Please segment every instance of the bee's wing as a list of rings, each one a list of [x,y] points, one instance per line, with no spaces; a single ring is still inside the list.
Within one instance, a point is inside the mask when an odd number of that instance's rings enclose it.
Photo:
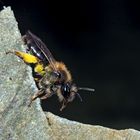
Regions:
[[[56,61],[47,47],[41,40],[42,39],[40,39],[35,35],[29,31],[28,30],[26,34],[34,41],[34,42],[38,47],[40,50],[44,55],[47,59],[54,71],[55,70],[56,71],[55,63]]]

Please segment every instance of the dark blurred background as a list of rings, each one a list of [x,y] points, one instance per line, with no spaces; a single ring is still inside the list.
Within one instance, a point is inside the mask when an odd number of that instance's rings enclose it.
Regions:
[[[3,0],[3,5],[12,7],[22,34],[23,34],[29,29],[46,43],[56,59],[64,62],[72,73],[74,81],[80,86],[91,87],[96,89],[95,93],[91,94],[87,92],[80,92],[84,102],[80,102],[77,98],[62,112],[59,111],[60,105],[56,97],[54,96],[46,101],[41,102],[44,110],[53,112],[53,113],[72,120],[75,120],[80,122],[120,129],[127,128],[134,128],[140,130],[140,8],[140,4],[135,0],[132,1],[128,0],[93,0],[65,1],[41,0],[37,1],[33,0],[19,0],[21,1],[13,0]]]

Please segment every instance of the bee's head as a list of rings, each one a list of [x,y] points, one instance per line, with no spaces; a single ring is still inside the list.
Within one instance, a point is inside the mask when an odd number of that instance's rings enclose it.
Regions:
[[[75,84],[73,84],[66,82],[68,83],[64,83],[61,88],[61,90],[62,94],[65,99],[65,101],[66,99],[68,103],[69,102],[73,101],[74,97],[75,99],[75,95],[77,92],[77,88]]]
[[[67,83],[63,83],[61,87],[61,91],[63,98],[62,102],[62,106],[60,110],[61,111],[66,107],[68,102],[72,102],[77,94],[80,98],[82,100],[79,94],[77,93],[78,89],[76,85],[68,82]]]
[[[92,91],[93,93],[94,89],[87,88],[83,88],[79,87],[79,89],[75,84],[67,82],[68,83],[63,83],[61,87],[61,91],[63,98],[62,102],[62,106],[60,110],[61,111],[66,107],[68,102],[72,102],[74,99],[76,95],[80,100],[81,102],[82,100],[82,99],[79,93],[78,94],[78,90],[81,90]]]

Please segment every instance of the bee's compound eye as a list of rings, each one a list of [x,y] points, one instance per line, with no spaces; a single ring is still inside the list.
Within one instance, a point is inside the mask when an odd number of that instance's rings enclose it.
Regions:
[[[70,88],[69,84],[63,84],[61,88],[62,93],[65,98],[68,98],[70,95]]]

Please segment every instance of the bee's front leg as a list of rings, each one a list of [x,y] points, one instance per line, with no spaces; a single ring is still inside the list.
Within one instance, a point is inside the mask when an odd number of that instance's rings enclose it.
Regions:
[[[61,111],[65,108],[66,108],[68,102],[64,99],[62,102],[62,107],[61,105],[60,111]]]
[[[44,92],[45,91],[41,89],[35,93],[30,99],[28,106],[30,107],[33,101],[43,94]]]

